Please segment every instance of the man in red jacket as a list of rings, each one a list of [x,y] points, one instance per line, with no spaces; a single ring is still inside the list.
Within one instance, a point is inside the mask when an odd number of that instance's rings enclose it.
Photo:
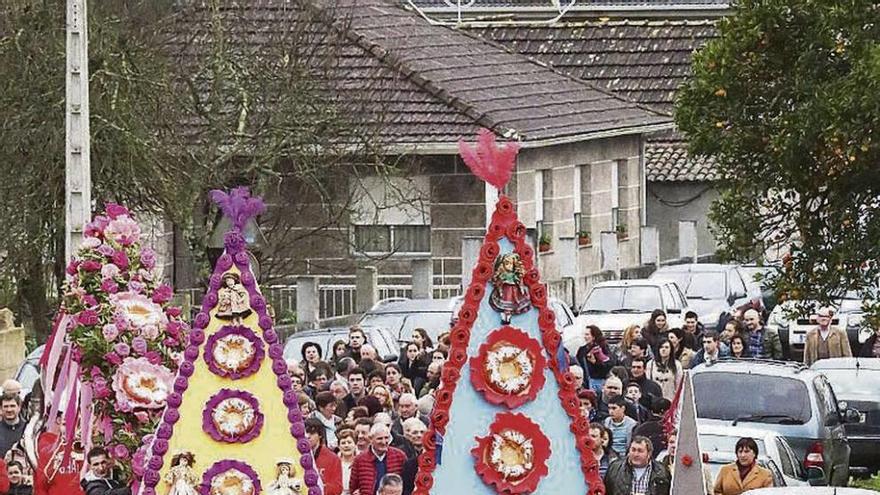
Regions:
[[[315,465],[318,471],[324,487],[323,493],[326,495],[341,495],[343,490],[342,483],[342,466],[340,458],[326,446],[326,430],[324,424],[319,420],[315,418],[310,418],[305,421],[305,428],[315,461]]]
[[[402,474],[403,466],[406,461],[406,456],[404,452],[396,448],[390,446],[391,436],[389,428],[380,422],[372,426],[370,432],[370,447],[354,459],[351,469],[350,482],[349,488],[351,495],[373,495],[377,492],[380,480],[387,474]]]

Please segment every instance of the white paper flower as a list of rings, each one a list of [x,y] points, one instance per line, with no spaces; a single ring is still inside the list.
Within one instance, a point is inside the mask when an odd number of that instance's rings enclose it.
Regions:
[[[158,328],[163,328],[167,322],[167,318],[160,305],[153,302],[146,296],[132,292],[124,292],[111,296],[111,302],[126,318],[129,323],[134,329],[139,330],[152,326]]]

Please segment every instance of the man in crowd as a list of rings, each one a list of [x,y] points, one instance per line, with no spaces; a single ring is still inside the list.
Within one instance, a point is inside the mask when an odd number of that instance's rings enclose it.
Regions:
[[[631,438],[631,434],[637,423],[634,419],[626,416],[626,400],[621,396],[615,396],[610,401],[608,405],[609,417],[605,419],[604,426],[610,430],[612,434],[612,448],[617,452],[625,452]]]
[[[719,341],[719,335],[717,331],[710,331],[712,330],[704,332],[702,342],[702,349],[694,355],[690,367],[693,368],[702,363],[712,363],[717,361],[721,358],[727,356]]]
[[[753,358],[764,359],[783,360],[782,345],[778,333],[772,329],[764,327],[757,309],[749,309],[744,314],[744,319],[746,326],[749,330],[748,341],[749,350]]]
[[[95,447],[90,450],[86,456],[89,469],[81,481],[81,486],[86,495],[131,495],[131,489],[120,482],[113,478],[113,464],[106,450],[102,447]]]
[[[358,366],[349,372],[348,379],[349,394],[345,397],[344,402],[347,410],[351,410],[358,405],[358,401],[364,397],[366,393],[366,372]]]
[[[391,434],[387,426],[381,423],[375,423],[370,430],[370,446],[367,450],[356,457],[351,467],[350,484],[349,489],[351,495],[370,495],[376,493],[379,489],[380,482],[386,474],[401,474],[406,460],[405,454],[400,450],[390,446]]]
[[[630,345],[629,354],[622,359],[619,364],[629,369],[633,360],[638,359],[648,360],[648,352],[649,344],[647,340],[641,337],[635,339]]]
[[[403,480],[398,474],[386,474],[380,481],[377,495],[403,495]]]
[[[425,384],[419,394],[421,396],[427,395],[438,387],[440,382],[442,366],[442,363],[433,360],[427,367],[427,379]]]
[[[699,322],[697,314],[693,311],[686,311],[683,329],[685,332],[693,337],[692,341],[695,348],[692,350],[696,351],[696,343],[701,341],[704,330],[704,326]]]
[[[342,480],[342,466],[341,461],[337,455],[326,446],[326,431],[325,426],[321,421],[316,418],[310,418],[305,421],[305,428],[308,441],[311,448],[316,468],[319,473],[324,486],[323,494],[328,495],[341,495],[343,491]]]
[[[631,377],[631,382],[639,385],[641,393],[640,403],[646,407],[649,407],[653,400],[663,397],[662,390],[658,384],[646,376],[646,368],[647,358],[633,358],[629,369]]]
[[[629,495],[633,494],[654,495],[668,495],[670,491],[670,477],[668,471],[659,463],[653,460],[653,451],[651,441],[644,437],[637,436],[632,439],[627,455],[611,463],[605,476],[604,481],[607,495]]]
[[[408,419],[415,418],[419,419],[426,425],[430,424],[427,416],[418,413],[418,400],[413,393],[402,393],[399,398],[395,418],[391,428],[393,434],[404,435],[403,423]]]
[[[0,398],[0,414],[2,414],[2,421],[0,421],[0,459],[7,454],[11,447],[21,439],[26,425],[20,416],[21,410],[21,396],[17,393],[4,393]]]
[[[418,418],[413,417],[404,421],[403,426],[404,436],[412,446],[415,453],[417,455],[421,454],[423,447],[423,437],[428,427]]]
[[[816,315],[817,326],[808,332],[806,338],[803,358],[804,364],[808,366],[821,359],[845,357],[851,357],[852,353],[846,331],[831,325],[835,310],[827,306],[819,309]]]
[[[370,444],[370,432],[373,422],[371,418],[366,417],[364,418],[359,418],[356,422],[354,427],[357,449],[358,453],[366,452]]]
[[[366,342],[366,335],[363,329],[356,325],[349,328],[348,347],[347,354],[357,362],[361,362],[361,348]]]

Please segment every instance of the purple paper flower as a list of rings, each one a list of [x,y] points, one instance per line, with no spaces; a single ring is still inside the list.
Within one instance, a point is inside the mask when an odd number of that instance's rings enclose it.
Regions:
[[[101,272],[102,278],[106,279],[110,279],[115,277],[120,274],[120,268],[116,265],[112,263],[108,263],[101,268]]]
[[[89,237],[103,237],[103,232],[109,222],[109,218],[102,216],[96,216],[93,221],[87,224],[84,231],[84,236]]]
[[[157,260],[157,256],[154,250],[150,248],[145,248],[141,251],[140,258],[141,263],[147,270],[151,270],[155,267]]]
[[[81,263],[77,260],[73,260],[67,265],[66,272],[69,275],[75,275],[79,272],[78,271],[80,264]]]
[[[175,318],[180,316],[182,311],[180,307],[173,306],[175,307],[170,307],[166,308],[165,312],[168,317],[171,318]]]
[[[111,395],[111,391],[106,380],[102,377],[96,377],[92,382],[93,397],[97,399],[103,399],[108,397]]]
[[[145,287],[145,285],[139,281],[133,280],[129,282],[128,286],[129,290],[135,293],[142,293]]]
[[[80,268],[86,272],[96,272],[100,271],[102,267],[100,263],[96,261],[92,260],[86,260],[80,264]]]
[[[204,431],[216,441],[227,443],[246,443],[260,435],[264,419],[257,400],[255,396],[243,390],[233,390],[224,388],[208,400],[203,411],[202,426]]]
[[[97,300],[94,296],[90,294],[86,294],[83,298],[83,302],[88,306],[93,307],[98,305],[98,301]]]
[[[112,456],[117,459],[127,459],[129,456],[129,452],[128,448],[121,444],[116,444],[111,450]]]
[[[249,328],[242,326],[225,326],[209,337],[205,346],[204,357],[209,369],[216,375],[232,379],[237,379],[249,376],[257,372],[264,357],[263,341]]]
[[[130,262],[127,254],[122,250],[114,252],[111,258],[113,263],[121,270],[126,270],[129,266]]]
[[[123,342],[115,344],[113,348],[115,353],[121,356],[125,357],[130,355],[131,349],[129,345]]]
[[[160,353],[156,351],[147,351],[144,355],[148,362],[152,364],[159,365],[162,361],[162,357]]]
[[[114,352],[109,352],[104,355],[104,359],[111,364],[115,366],[121,365],[123,361],[122,357]]]
[[[241,481],[251,484],[253,487],[252,493],[262,493],[262,489],[261,482],[256,472],[252,467],[245,463],[237,460],[223,460],[215,463],[207,470],[204,472],[202,480],[198,490],[201,495],[211,495],[211,487],[215,479],[222,479],[229,476],[237,478]]]
[[[97,248],[98,253],[99,253],[103,256],[108,257],[108,258],[113,256],[116,251],[111,246],[104,244],[103,244]]]
[[[127,216],[130,214],[128,209],[118,204],[114,203],[105,203],[105,211],[107,215],[110,219],[116,219],[122,216]]]
[[[109,342],[114,340],[118,337],[119,333],[118,328],[113,324],[105,324],[102,328],[102,334],[103,338]]]
[[[101,290],[109,294],[116,294],[119,290],[118,284],[111,279],[104,279],[101,284]]]
[[[142,355],[146,353],[148,348],[146,340],[142,337],[135,337],[132,341],[132,349],[137,353]]]
[[[231,254],[225,253],[218,258],[217,265],[218,270],[225,271],[231,268],[233,260]],[[222,281],[222,277],[218,277],[217,280],[218,284],[217,285],[218,289]],[[213,277],[212,280],[213,283]]]

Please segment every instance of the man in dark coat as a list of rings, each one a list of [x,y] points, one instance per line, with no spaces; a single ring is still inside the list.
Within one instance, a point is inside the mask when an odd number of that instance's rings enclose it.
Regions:
[[[26,424],[21,417],[21,399],[19,395],[12,393],[4,393],[0,398],[0,414],[2,414],[2,421],[0,421],[0,459],[22,438]]]
[[[81,481],[81,486],[86,495],[131,495],[131,489],[113,478],[113,465],[107,451],[102,447],[95,447],[88,452],[87,459],[89,466],[89,470]]]
[[[653,448],[650,440],[642,436],[637,436],[632,439],[627,456],[612,462],[607,471],[604,480],[607,495],[629,495],[635,493],[647,495],[669,495],[671,484],[669,472],[663,465],[653,459]]]

